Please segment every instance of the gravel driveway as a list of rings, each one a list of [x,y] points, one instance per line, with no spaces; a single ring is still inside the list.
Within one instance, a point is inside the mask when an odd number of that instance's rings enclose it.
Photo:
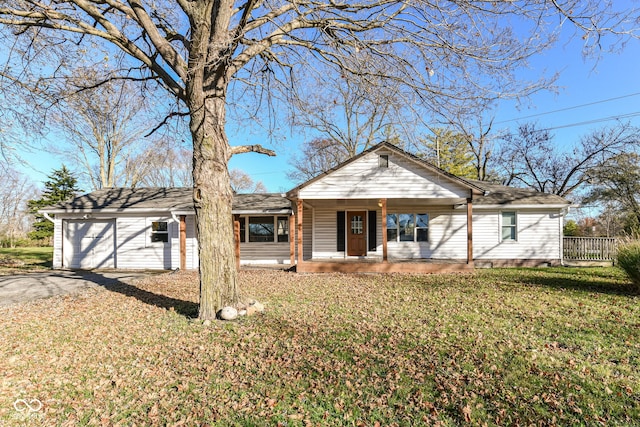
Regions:
[[[84,289],[121,283],[127,283],[135,279],[141,278],[149,274],[148,272],[110,271],[91,272],[85,271],[77,271],[55,270],[57,271],[38,272],[7,276],[0,276],[0,307],[12,304],[25,302],[60,295],[76,293]]]

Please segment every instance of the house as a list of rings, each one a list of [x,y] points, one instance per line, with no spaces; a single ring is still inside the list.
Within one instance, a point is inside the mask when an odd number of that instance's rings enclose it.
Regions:
[[[558,196],[459,178],[388,143],[381,143],[284,194],[236,194],[233,205],[239,264],[295,264],[298,272],[428,272],[469,270],[476,266],[557,265],[562,263],[562,236],[563,216],[567,213],[570,203]],[[100,190],[45,209],[42,213],[55,215],[54,268],[118,268],[193,269],[198,267],[197,237],[191,189],[124,189]]]
[[[188,188],[110,188],[95,191],[78,197],[68,202],[58,203],[41,211],[54,222],[54,247],[53,268],[89,269],[100,268],[139,269],[198,269],[198,246],[192,190]],[[288,263],[290,259],[290,249],[288,233],[288,223],[291,212],[290,201],[278,194],[250,194],[234,196],[233,213],[242,224],[239,248],[242,254],[244,263]],[[269,230],[275,231],[275,235],[268,235]]]

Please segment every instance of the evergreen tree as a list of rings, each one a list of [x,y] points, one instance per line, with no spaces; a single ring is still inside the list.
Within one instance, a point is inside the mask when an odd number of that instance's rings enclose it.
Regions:
[[[33,231],[28,234],[31,239],[40,240],[50,239],[53,235],[54,229],[53,223],[36,212],[43,207],[68,200],[72,198],[82,190],[76,188],[77,180],[64,165],[61,168],[53,171],[44,184],[45,189],[39,199],[28,201],[29,212],[35,215],[35,219],[33,226]]]
[[[421,139],[419,148],[423,148],[424,152],[418,153],[418,157],[421,157],[444,170],[457,176],[464,178],[478,179],[478,175],[474,163],[474,158],[473,153],[470,148],[469,137],[464,134],[443,128],[437,128],[432,130],[433,133]]]

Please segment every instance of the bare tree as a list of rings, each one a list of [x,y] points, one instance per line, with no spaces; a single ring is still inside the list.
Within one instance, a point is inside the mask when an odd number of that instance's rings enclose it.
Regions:
[[[425,108],[436,109],[452,101],[461,102],[479,97],[495,98],[497,94],[522,94],[523,88],[543,86],[546,82],[522,82],[513,75],[533,55],[552,44],[565,23],[571,23],[589,47],[597,46],[605,34],[630,34],[637,11],[616,12],[610,4],[595,0],[569,0],[506,2],[432,2],[397,0],[362,0],[357,2],[302,0],[283,1],[183,0],[66,0],[43,2],[33,0],[4,0],[0,6],[0,17],[4,46],[13,46],[15,52],[1,74],[7,82],[30,87],[33,93],[46,89],[37,73],[46,73],[48,78],[58,76],[59,63],[40,69],[30,67],[36,58],[62,48],[103,46],[107,52],[122,51],[128,56],[111,70],[110,78],[133,79],[149,84],[154,82],[180,101],[182,109],[174,113],[188,114],[193,144],[193,176],[200,256],[200,318],[213,318],[222,304],[238,300],[231,213],[233,195],[227,164],[232,155],[250,151],[274,154],[258,146],[230,147],[225,130],[228,104],[243,110],[247,103],[255,103],[255,117],[275,105],[268,102],[272,94],[286,94],[311,65],[322,63],[341,71],[346,79],[374,74],[357,65],[376,57],[375,73],[380,82],[396,82],[415,94]],[[74,65],[59,56],[67,67]]]
[[[559,150],[548,130],[536,128],[536,124],[524,124],[519,127],[517,134],[504,136],[504,151],[500,157],[505,184],[522,186],[566,197],[572,196],[588,182],[592,170],[608,167],[610,161],[622,153],[635,150],[639,147],[638,129],[627,125],[620,125],[595,131],[581,139],[574,149],[567,151]]]
[[[17,239],[26,237],[29,225],[29,217],[27,207],[27,201],[38,193],[32,181],[17,171],[0,162],[0,182],[2,182],[2,186],[0,186],[0,228],[1,230],[0,239],[5,240],[10,247],[14,247]]]
[[[126,158],[122,179],[125,186],[136,187],[189,187],[193,186],[192,177],[192,152],[166,139],[164,139],[153,145],[148,147],[142,153]]]
[[[236,193],[267,193],[267,189],[262,181],[254,181],[249,174],[239,169],[231,169],[230,172],[231,185],[233,189]]]
[[[298,84],[290,94],[289,103],[293,109],[292,126],[319,133],[322,140],[331,140],[342,148],[348,157],[352,157],[385,138],[391,130],[404,134],[409,133],[411,116],[411,106],[417,102],[415,94],[403,93],[400,82],[392,81],[383,82],[378,75],[382,73],[374,68],[379,65],[375,59],[370,57],[368,61],[363,58],[363,63],[353,65],[364,69],[353,77],[346,80],[344,72],[336,72],[327,66],[314,69],[310,76],[306,76],[304,84]]]
[[[347,150],[342,144],[338,143],[331,139],[323,138],[316,138],[303,144],[300,151],[291,155],[289,162],[294,169],[287,173],[288,178],[297,183],[301,183],[317,176],[329,170],[349,158],[350,156]]]
[[[493,133],[493,118],[486,123],[479,110],[475,108],[465,113],[460,112],[451,119],[446,123],[460,134],[465,136],[468,148],[472,156],[472,163],[475,170],[474,178],[481,181],[495,181],[497,178],[494,171],[491,167],[496,149],[496,137]],[[488,107],[482,103],[483,107],[479,109],[481,110]]]
[[[604,204],[606,208],[605,212],[615,211],[620,222],[624,224],[625,231],[636,234],[640,231],[640,154],[633,152],[616,154],[601,165],[593,167],[588,173],[591,186],[588,196],[584,199],[584,203],[598,202]]]
[[[71,144],[61,147],[57,141],[50,145],[50,150],[61,153],[68,159],[73,159],[77,169],[81,171],[79,178],[84,177],[94,190],[122,185],[123,164],[138,152],[143,150],[145,145],[152,142],[145,139],[144,135],[152,129],[145,111],[145,100],[133,82],[127,81],[110,80],[100,84],[105,79],[93,70],[80,69],[74,71],[64,83],[58,82],[58,88],[52,94],[56,98],[50,102],[55,107],[50,110],[49,122],[53,130],[62,133]]]

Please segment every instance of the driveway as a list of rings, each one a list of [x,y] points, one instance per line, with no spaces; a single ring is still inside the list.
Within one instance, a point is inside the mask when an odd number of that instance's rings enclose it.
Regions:
[[[141,278],[149,274],[144,272],[112,271],[89,272],[85,271],[69,271],[55,270],[57,271],[38,272],[7,276],[0,276],[0,306],[2,306],[55,296],[76,293],[84,289],[130,282],[135,279]]]

